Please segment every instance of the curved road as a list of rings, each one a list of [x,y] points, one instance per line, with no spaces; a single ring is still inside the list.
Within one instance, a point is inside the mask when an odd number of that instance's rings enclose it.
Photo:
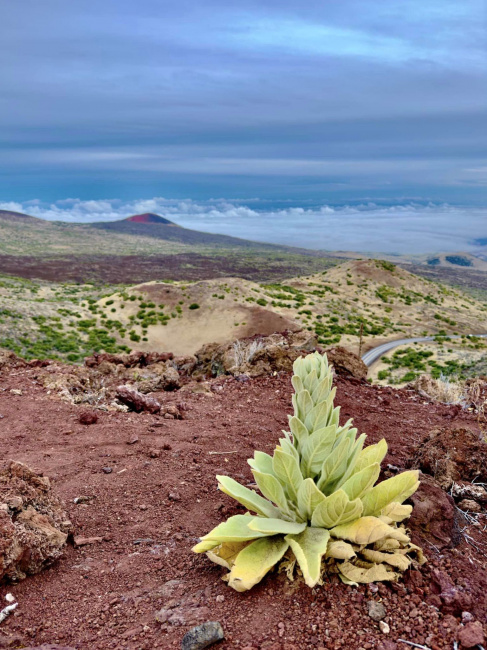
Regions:
[[[435,337],[433,336],[425,336],[427,337],[408,338],[391,341],[376,347],[366,353],[362,356],[362,360],[368,368],[383,355],[387,352],[399,346],[411,343],[433,341]],[[475,335],[470,335],[480,338],[487,338],[487,334],[477,334]],[[458,339],[462,337],[459,335],[446,336],[450,339]]]

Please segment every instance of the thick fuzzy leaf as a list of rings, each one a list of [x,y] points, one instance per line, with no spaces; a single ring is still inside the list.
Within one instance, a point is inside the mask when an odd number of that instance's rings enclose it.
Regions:
[[[238,555],[228,577],[228,584],[238,592],[242,592],[250,589],[262,579],[270,569],[271,569],[282,559],[290,544],[281,536],[275,536],[257,540],[244,548]]]
[[[384,438],[376,444],[370,445],[363,449],[358,458],[353,472],[358,472],[370,465],[377,463],[380,465],[387,453],[388,447]]]
[[[306,424],[306,420],[307,414],[311,411],[313,407],[313,403],[310,394],[306,389],[296,394],[296,403],[298,408],[298,412],[294,414]]]
[[[380,465],[376,463],[365,468],[359,472],[351,476],[341,487],[341,488],[348,496],[351,500],[362,497],[364,495],[370,490],[379,477],[380,471]]]
[[[419,485],[418,476],[419,472],[416,470],[411,470],[397,475],[380,483],[369,491],[362,499],[364,506],[364,515],[379,515],[382,509],[392,502],[401,503],[415,492]]]
[[[207,540],[203,538],[199,543],[192,547],[192,551],[196,553],[204,553],[209,551],[220,545],[220,542],[217,540]]]
[[[399,553],[393,553],[381,552],[369,549],[364,549],[361,553],[364,558],[369,561],[378,564],[385,563],[402,571],[406,571],[409,567],[411,562],[406,555]]]
[[[294,375],[298,376],[303,381],[308,372],[306,363],[304,358],[300,357],[294,361],[293,366],[293,371]]]
[[[302,446],[301,452],[302,456],[302,462],[301,467],[306,475],[313,477],[319,472],[325,460],[331,452],[335,438],[335,426],[330,426],[316,430],[310,435]]]
[[[346,540],[359,545],[365,545],[373,543],[388,536],[393,537],[396,530],[375,517],[368,516],[362,517],[352,522],[336,526],[330,532],[333,537]]]
[[[273,474],[272,456],[260,451],[254,451],[254,458],[247,461],[251,468],[265,474]]]
[[[249,524],[250,529],[267,535],[290,534],[298,534],[306,528],[306,523],[289,522],[282,519],[274,518],[266,518],[254,517]]]
[[[344,576],[348,582],[346,583],[369,583],[383,581],[397,580],[397,574],[394,572],[387,569],[385,565],[381,564],[374,564],[368,568],[359,567],[349,562],[344,562],[339,565],[340,574]]]
[[[300,535],[288,535],[284,538],[289,543],[303,574],[303,577],[307,585],[312,588],[317,584],[320,578],[321,570],[321,561],[322,557],[326,552],[330,535],[328,530],[317,528],[307,527]]]
[[[309,436],[309,432],[302,421],[296,416],[292,416],[289,420],[289,424],[293,438],[298,447],[301,447],[305,442]]]
[[[295,458],[298,463],[299,463],[300,458],[299,453],[294,446],[291,441],[285,438],[281,438],[280,440],[279,438],[279,445],[282,450]]]
[[[228,542],[220,545],[212,550],[208,551],[207,554],[208,558],[217,564],[231,570],[237,556],[250,542]]]
[[[321,491],[326,492],[326,486],[338,480],[345,471],[350,443],[350,439],[345,439],[336,447],[335,447],[323,464],[321,471],[321,477],[318,482],[318,487]]]
[[[400,541],[402,544],[406,544],[410,543],[410,538],[406,532],[405,527],[398,527],[398,528],[391,526],[391,530],[388,536],[393,539]],[[377,518],[382,521],[381,517]]]
[[[291,511],[288,504],[285,494],[284,489],[279,481],[275,476],[268,474],[264,474],[254,470],[252,472],[259,489],[263,495],[278,507],[281,512],[287,515],[291,515]]]
[[[339,490],[328,497],[315,508],[312,518],[312,525],[316,527],[320,527],[329,529],[333,528],[341,523],[345,523],[356,520],[362,514],[362,502],[358,499],[351,501],[343,490]]]
[[[320,378],[319,382],[312,394],[312,400],[314,404],[317,404],[324,401],[328,398],[330,391],[332,387],[332,377],[333,376],[329,375],[324,378]]]
[[[337,483],[335,484],[334,489],[338,489],[353,475],[355,466],[358,458],[361,452],[366,438],[366,434],[361,434],[357,440],[353,444],[348,456],[347,467],[345,472]]]
[[[338,406],[333,409],[329,418],[328,419],[327,424],[329,425],[333,425],[338,427],[341,407],[339,406]]]
[[[376,542],[373,546],[373,550],[382,551],[394,551],[401,548],[401,543],[394,539],[390,538],[386,538]]]
[[[333,404],[333,400],[336,392],[336,387],[330,393],[326,400],[326,401],[319,403],[309,411],[304,421],[305,425],[309,431],[315,431],[328,425],[329,415]]]
[[[382,509],[380,514],[382,518],[385,517],[389,518],[393,522],[399,523],[411,515],[412,510],[412,506],[408,505],[400,504],[396,502],[392,502]]]
[[[320,503],[327,498],[320,492],[311,478],[306,478],[302,483],[298,491],[298,502],[297,500],[299,515],[305,520],[310,520],[315,509]]]
[[[274,473],[281,482],[293,503],[297,504],[297,493],[302,482],[303,478],[299,465],[295,457],[277,448],[274,453],[273,460],[273,469]]]
[[[249,525],[255,517],[244,515],[235,515],[217,526],[200,540],[201,542],[210,541],[215,541],[219,543],[230,542],[242,542],[263,537],[269,534],[250,529]]]
[[[292,379],[291,380],[293,388],[296,393],[300,392],[305,389],[304,388],[303,380],[297,375],[293,375]]]
[[[317,386],[318,384],[318,377],[317,370],[313,369],[310,373],[308,373],[303,382],[304,387],[311,395]]]
[[[254,491],[243,486],[233,479],[227,476],[220,475],[216,477],[218,481],[220,490],[234,499],[243,505],[249,510],[263,516],[271,517],[275,517],[279,515],[278,510],[268,501]]]
[[[330,540],[328,545],[326,554],[326,558],[331,558],[343,560],[348,560],[356,556],[355,550],[353,549],[352,545],[348,543],[341,540]]]

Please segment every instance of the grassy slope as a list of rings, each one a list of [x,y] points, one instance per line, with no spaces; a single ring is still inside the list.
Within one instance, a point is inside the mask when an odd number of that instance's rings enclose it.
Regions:
[[[70,355],[73,361],[94,349],[117,350],[119,345],[143,349],[170,350],[179,354],[192,353],[205,342],[227,341],[257,333],[265,334],[288,327],[303,327],[315,332],[321,345],[343,344],[358,353],[360,327],[363,326],[364,350],[385,340],[422,334],[455,333],[479,333],[487,331],[487,307],[466,295],[411,274],[386,262],[368,260],[348,262],[321,273],[292,279],[284,283],[260,284],[236,278],[195,282],[149,283],[132,287],[107,287],[103,289],[92,286],[58,285],[5,278],[0,293],[0,335],[4,345],[28,356]],[[64,340],[74,338],[79,342],[66,352]],[[39,339],[48,340],[44,349],[37,343]]]

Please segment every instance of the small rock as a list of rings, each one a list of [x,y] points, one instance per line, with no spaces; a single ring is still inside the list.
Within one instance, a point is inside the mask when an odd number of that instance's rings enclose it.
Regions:
[[[487,492],[483,486],[478,484],[475,484],[463,481],[458,481],[452,484],[451,492],[454,498],[476,501],[480,503],[487,503]]]
[[[368,601],[367,604],[368,612],[368,616],[374,620],[378,622],[385,618],[386,614],[386,610],[383,604],[376,601]]]
[[[175,419],[175,416],[173,414],[166,412],[163,417],[166,419]]]
[[[390,626],[385,622],[381,620],[380,622],[379,620],[379,627],[382,633],[385,634],[389,634],[390,632]]]
[[[98,415],[96,412],[92,411],[84,411],[79,414],[78,419],[79,422],[84,425],[91,425],[97,423],[98,419]]]
[[[139,440],[138,436],[137,435],[133,435],[127,440],[127,444],[130,445],[132,445],[138,442]]]
[[[474,513],[478,513],[482,512],[482,508],[479,503],[478,503],[472,499],[466,499],[461,500],[458,504],[459,509],[463,511],[473,512]]]
[[[96,497],[92,496],[82,496],[84,495],[77,497],[73,500],[75,504],[83,504],[88,503],[94,499]]]
[[[181,501],[181,497],[180,497],[179,493],[175,492],[170,492],[168,496],[169,500],[174,501],[174,502]]]
[[[113,468],[109,467],[103,467],[102,469],[103,473],[107,474],[111,474],[113,472]]]
[[[21,389],[11,389],[10,392],[12,394],[20,396],[23,394]]]
[[[181,646],[182,650],[202,650],[219,641],[224,639],[224,633],[221,624],[218,622],[207,622],[193,628],[183,637]]]
[[[463,611],[461,615],[462,623],[465,624],[474,621],[474,615],[467,611]]]
[[[149,457],[152,458],[159,458],[161,455],[161,453],[159,449],[150,449],[149,452]]]
[[[103,541],[103,537],[92,537],[86,538],[79,536],[75,536],[73,542],[74,540],[74,543],[75,547],[79,547],[96,543]]]
[[[485,638],[482,625],[479,621],[476,621],[467,623],[464,628],[458,629],[457,638],[463,648],[474,648],[478,645],[483,645]]]

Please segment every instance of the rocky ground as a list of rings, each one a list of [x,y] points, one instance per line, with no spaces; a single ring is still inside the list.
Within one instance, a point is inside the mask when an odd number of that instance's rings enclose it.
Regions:
[[[246,461],[256,448],[271,452],[290,413],[290,373],[280,369],[259,377],[225,375],[201,381],[183,380],[181,389],[151,394],[163,407],[156,414],[97,409],[93,424],[81,424],[80,416],[88,407],[65,400],[45,380],[47,369],[7,362],[0,371],[0,451],[2,459],[19,461],[50,478],[52,492],[63,500],[72,531],[62,556],[52,566],[17,583],[2,585],[0,598],[11,592],[19,606],[0,626],[0,647],[32,647],[47,643],[82,650],[180,648],[183,636],[192,626],[209,621],[220,621],[226,638],[215,647],[241,650],[366,649],[398,650],[410,647],[400,639],[436,650],[473,647],[482,642],[487,613],[487,546],[485,505],[479,497],[475,507],[481,512],[464,515],[434,479],[426,476],[415,500],[415,514],[411,521],[414,541],[422,545],[429,563],[407,572],[401,583],[350,587],[331,579],[312,591],[299,580],[288,582],[283,574],[272,573],[248,594],[235,593],[220,580],[223,571],[205,557],[190,552],[197,539],[229,515],[243,511],[230,499],[216,490],[215,474],[228,474],[246,484],[252,480]],[[468,443],[473,439],[480,482],[486,469],[476,413],[426,400],[414,391],[371,386],[358,378],[337,376],[337,398],[343,421],[352,416],[358,429],[369,434],[369,444],[385,437],[389,445],[386,474],[413,463],[435,473],[431,440],[444,428],[458,442],[453,456],[469,457]],[[443,473],[440,482],[451,492],[452,466],[447,463],[451,481]],[[450,433],[470,429],[474,434]]]

